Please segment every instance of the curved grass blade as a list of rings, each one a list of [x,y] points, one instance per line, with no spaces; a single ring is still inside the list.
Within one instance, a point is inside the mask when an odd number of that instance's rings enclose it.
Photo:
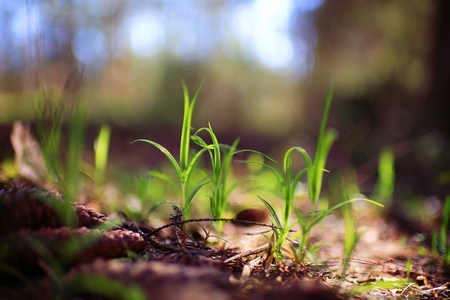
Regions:
[[[201,89],[204,83],[204,79],[191,101],[190,102],[188,90],[186,85],[184,82],[182,83],[184,95],[184,116],[183,121],[181,138],[180,147],[180,167],[183,171],[187,167],[189,160],[189,153],[190,135],[192,115],[196,100]]]
[[[313,228],[316,224],[332,213],[339,208],[343,206],[351,203],[357,201],[366,201],[366,202],[374,204],[381,207],[384,207],[384,205],[372,200],[364,198],[355,198],[353,199],[347,200],[338,204],[327,210],[323,211],[319,213],[318,217],[314,218],[309,225],[309,229]]]
[[[320,148],[316,154],[314,164],[315,169],[314,170],[312,184],[313,188],[313,192],[314,198],[313,196],[314,203],[319,199],[322,183],[324,170],[327,158],[332,145],[337,136],[337,132],[334,130],[328,130],[325,135],[324,141],[319,141],[318,146]]]
[[[146,223],[149,221],[148,219],[151,213],[157,209],[157,208],[163,204],[167,203],[171,203],[169,201],[165,200],[161,200],[159,201],[152,206],[148,211],[144,219]]]
[[[283,228],[282,227],[280,220],[277,215],[273,207],[268,202],[258,195],[258,197],[265,205],[268,208],[272,215],[276,223],[277,227]]]
[[[184,171],[182,175],[183,175],[183,181],[181,182],[186,182],[189,177],[189,176],[194,165],[201,155],[208,149],[204,148],[202,148],[199,152],[198,151],[190,161],[187,167]]]
[[[168,159],[172,164],[176,171],[179,176],[182,174],[180,167],[175,159],[172,155],[166,148],[159,144],[153,141],[146,139],[139,139],[134,141],[131,143],[140,142],[145,142],[150,144],[154,146],[162,152]]]
[[[160,172],[156,171],[148,171],[147,174],[154,177],[159,179],[168,183],[176,190],[179,195],[181,195],[181,191],[179,188],[171,178],[164,174]]]
[[[187,198],[185,204],[185,208],[189,207],[190,204],[193,198],[198,191],[205,185],[213,181],[214,180],[207,180],[196,187]]]

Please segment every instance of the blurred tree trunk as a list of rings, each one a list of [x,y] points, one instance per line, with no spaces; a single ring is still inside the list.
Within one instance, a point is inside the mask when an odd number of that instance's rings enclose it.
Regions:
[[[432,78],[428,99],[428,103],[423,103],[428,107],[432,109],[425,114],[429,117],[424,122],[432,122],[430,125],[439,130],[446,140],[448,141],[450,137],[450,122],[448,118],[449,114],[448,110],[450,98],[450,11],[450,1],[440,0],[437,5],[436,10],[435,35],[434,48],[432,54],[432,66],[431,64]]]

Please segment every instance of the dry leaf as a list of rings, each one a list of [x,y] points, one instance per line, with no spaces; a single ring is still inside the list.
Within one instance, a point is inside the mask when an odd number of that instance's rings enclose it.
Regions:
[[[20,122],[14,122],[13,129],[11,135],[11,142],[15,152],[15,161],[19,173],[27,179],[40,186],[44,186],[48,178],[48,172],[38,143],[33,136],[29,125],[25,125]]]

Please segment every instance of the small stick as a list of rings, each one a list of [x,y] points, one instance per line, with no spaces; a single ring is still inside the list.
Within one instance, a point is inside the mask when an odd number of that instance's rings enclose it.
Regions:
[[[262,252],[268,249],[270,245],[270,243],[266,243],[253,249],[248,250],[240,253],[229,258],[224,261],[223,262],[223,263],[227,263],[234,260],[239,259],[239,258],[255,254]]]
[[[186,223],[197,222],[212,222],[216,221],[235,222],[242,223],[260,226],[265,227],[269,227],[272,229],[278,229],[282,230],[284,228],[282,228],[275,226],[257,222],[245,220],[228,219],[222,218],[215,219],[211,218],[204,218],[200,219],[193,219],[174,222],[165,225],[155,229],[147,234],[147,236],[151,236],[160,231],[166,228],[173,226],[177,226],[182,225]],[[294,230],[290,230],[290,232],[295,232]]]

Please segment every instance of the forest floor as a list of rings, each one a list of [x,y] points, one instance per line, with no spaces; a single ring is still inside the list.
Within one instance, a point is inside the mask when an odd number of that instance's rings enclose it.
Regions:
[[[208,228],[208,222],[180,222],[183,216],[168,216],[143,224],[124,221],[114,223],[99,211],[95,204],[78,205],[65,210],[60,207],[62,200],[60,195],[23,184],[7,183],[0,189],[0,299],[263,299],[445,299],[450,297],[449,276],[445,272],[440,259],[432,254],[417,235],[409,235],[401,232],[400,227],[378,215],[367,213],[358,218],[360,233],[359,242],[345,268],[343,263],[342,252],[345,233],[344,222],[336,215],[331,215],[313,229],[311,243],[317,247],[304,264],[294,263],[288,241],[284,253],[286,260],[275,260],[270,246],[271,230],[261,226],[244,226],[237,222],[224,222],[224,239],[207,238],[202,228]],[[74,216],[72,224],[61,223],[61,212]]]

